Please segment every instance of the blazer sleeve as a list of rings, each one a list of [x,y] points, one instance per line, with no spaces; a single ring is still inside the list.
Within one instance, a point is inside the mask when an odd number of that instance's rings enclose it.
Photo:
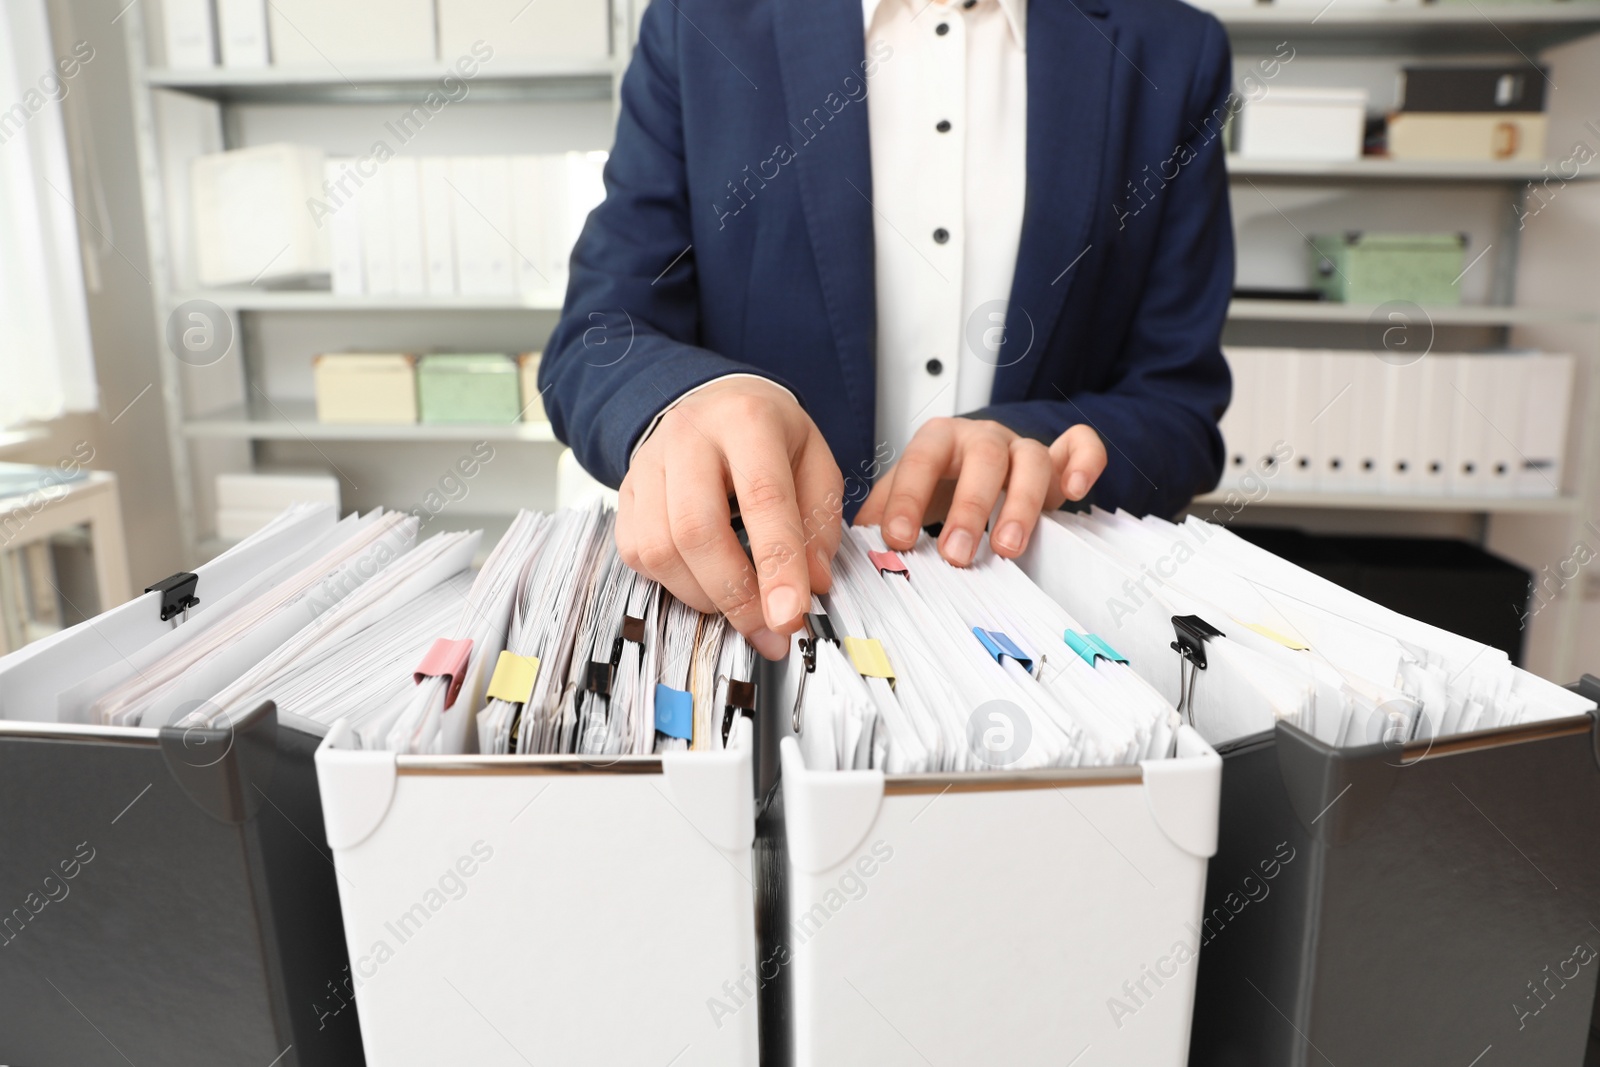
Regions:
[[[539,385],[556,436],[572,448],[581,464],[596,478],[615,488],[625,475],[636,440],[660,412],[687,391],[727,374],[762,372],[699,346],[700,320],[678,71],[678,33],[683,20],[673,3],[650,4],[643,17],[639,41],[621,86],[618,126],[613,149],[604,171],[606,198],[588,217],[573,252],[563,313],[540,362]]]
[[[1167,193],[1142,295],[1125,340],[1117,380],[1103,391],[993,405],[967,416],[995,420],[1021,434],[1048,442],[1076,423],[1093,426],[1107,446],[1108,465],[1087,500],[1102,507],[1169,516],[1181,511],[1197,493],[1211,490],[1219,480],[1225,451],[1217,423],[1231,398],[1231,378],[1219,344],[1234,279],[1234,255],[1222,138],[1203,139],[1204,120],[1226,106],[1230,90],[1230,56],[1225,36],[1215,18],[1207,19],[1195,81],[1186,99],[1186,128],[1197,131],[1187,146],[1193,155]]]

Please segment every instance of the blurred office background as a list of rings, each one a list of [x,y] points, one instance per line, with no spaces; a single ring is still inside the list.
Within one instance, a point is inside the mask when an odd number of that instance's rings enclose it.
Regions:
[[[559,454],[532,383],[539,352],[557,317],[571,242],[594,201],[643,0],[7,0],[0,29],[0,455],[0,474],[0,651],[47,633],[213,554],[295,497],[418,511],[433,531],[484,526],[494,539],[518,506],[555,507]],[[1600,287],[1594,265],[1600,226],[1600,1],[1505,2],[1321,1],[1210,4],[1233,38],[1236,102],[1216,123],[1226,141],[1240,264],[1225,342],[1237,380],[1224,484],[1193,508],[1378,599],[1510,650],[1533,670],[1564,682],[1600,662],[1600,472],[1592,419],[1600,402]],[[1176,147],[1121,189],[1105,189],[1108,212],[1153,210],[1184,164]]]

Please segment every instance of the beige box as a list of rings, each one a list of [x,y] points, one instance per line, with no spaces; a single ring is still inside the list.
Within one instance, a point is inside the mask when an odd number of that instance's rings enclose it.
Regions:
[[[548,417],[545,411],[538,383],[538,376],[542,352],[526,352],[517,356],[519,371],[522,411],[522,422],[549,422]]]
[[[1506,161],[1541,162],[1545,159],[1548,119],[1543,113],[1464,113],[1402,112],[1391,116],[1388,125],[1388,151],[1392,158],[1406,160]]]
[[[314,358],[313,365],[318,420],[327,423],[407,424],[418,422],[415,356],[406,354],[360,353],[321,354]]]
[[[440,56],[447,64],[464,55],[478,55],[479,42],[492,48],[495,62],[524,59],[599,60],[610,55],[610,5],[608,0],[545,0],[530,5],[526,0],[438,0]]]
[[[433,0],[272,0],[268,7],[273,65],[277,66],[327,69],[343,64],[368,65],[430,63],[437,59]]]

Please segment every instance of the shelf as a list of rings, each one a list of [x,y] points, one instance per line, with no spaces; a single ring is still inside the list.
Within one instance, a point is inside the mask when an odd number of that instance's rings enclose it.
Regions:
[[[1212,9],[1227,28],[1235,54],[1272,53],[1285,41],[1298,52],[1417,54],[1463,53],[1531,54],[1554,45],[1600,32],[1600,3],[1593,0],[1559,0],[1547,3],[1506,4],[1463,2],[1423,5],[1362,4],[1352,0],[1334,0],[1327,4],[1309,2]]]
[[[219,102],[240,103],[346,103],[415,102],[431,88],[458,102],[473,100],[609,100],[615,68],[612,59],[484,62],[473,77],[465,78],[445,64],[359,66],[312,68],[214,68],[191,70],[150,69],[145,80],[150,87],[177,91]],[[460,95],[460,84],[467,87],[466,95]]]
[[[1240,514],[1256,507],[1294,508],[1336,510],[1417,511],[1478,514],[1486,513],[1570,515],[1579,512],[1581,501],[1571,497],[1470,497],[1399,495],[1303,491],[1299,492],[1269,490],[1265,496],[1247,505]],[[1207,506],[1222,505],[1230,491],[1220,490],[1194,498],[1191,511]]]
[[[272,312],[372,312],[395,311],[438,312],[447,311],[561,311],[561,298],[527,300],[521,297],[396,295],[389,296],[343,295],[324,290],[272,290],[241,288],[237,289],[218,289],[176,294],[171,297],[174,306],[192,300],[207,300],[226,310]]]
[[[555,442],[549,423],[373,424],[325,424],[317,421],[314,401],[283,399],[269,402],[258,400],[247,406],[238,406],[184,421],[184,435],[193,439],[278,440],[373,442],[437,442],[478,441]]]
[[[1338,162],[1256,159],[1231,155],[1226,159],[1229,176],[1240,178],[1268,178],[1278,180],[1347,180],[1366,181],[1515,183],[1538,181],[1557,173],[1545,169],[1560,166],[1562,161],[1534,163],[1511,161],[1394,160],[1381,158],[1367,158]],[[1580,171],[1571,181],[1584,181],[1600,178],[1600,174]]]
[[[1428,307],[1420,310],[1434,326],[1489,327],[1547,324],[1579,324],[1600,321],[1595,312],[1573,309],[1510,306],[1457,305]],[[1229,304],[1229,321],[1336,323],[1362,324],[1372,320],[1380,306],[1317,301],[1238,299]]]

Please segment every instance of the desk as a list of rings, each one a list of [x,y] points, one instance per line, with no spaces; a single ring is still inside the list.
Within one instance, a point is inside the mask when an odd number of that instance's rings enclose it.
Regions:
[[[85,478],[49,489],[0,498],[0,550],[24,550],[30,557],[28,566],[43,566],[41,554],[51,536],[82,524],[89,527],[100,612],[129,600],[132,594],[115,474],[91,470]],[[4,629],[0,627],[0,655],[7,651]]]

